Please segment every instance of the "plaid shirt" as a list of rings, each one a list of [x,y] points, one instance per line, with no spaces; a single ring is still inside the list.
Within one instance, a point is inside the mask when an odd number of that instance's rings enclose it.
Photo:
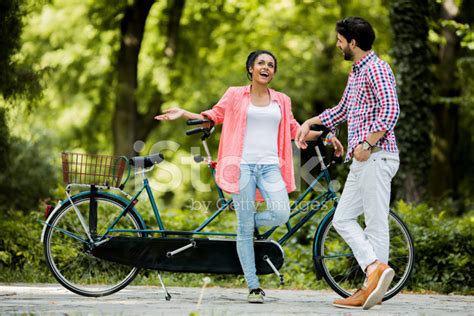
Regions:
[[[348,124],[348,147],[345,161],[347,162],[352,158],[355,147],[366,139],[368,134],[382,131],[386,131],[385,135],[374,145],[389,152],[398,153],[394,130],[400,111],[396,90],[396,82],[392,71],[389,65],[377,57],[378,56],[372,51],[357,62],[352,65],[352,70],[349,75],[348,82],[341,100],[338,105],[332,108],[325,110],[319,117],[324,126],[333,129],[338,124],[347,120]]]

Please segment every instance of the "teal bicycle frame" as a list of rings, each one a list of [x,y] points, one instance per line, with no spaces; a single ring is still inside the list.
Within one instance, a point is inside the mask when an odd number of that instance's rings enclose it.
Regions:
[[[109,233],[114,232],[130,233],[139,232],[147,234],[161,234],[162,237],[174,235],[182,235],[191,236],[196,235],[211,236],[236,237],[236,233],[214,232],[203,232],[202,230],[210,224],[224,211],[230,207],[232,203],[232,199],[225,199],[223,191],[217,184],[215,180],[215,167],[210,164],[209,167],[211,170],[213,182],[216,186],[220,201],[223,201],[222,206],[195,229],[191,231],[178,231],[166,230],[152,192],[148,179],[144,177],[142,187],[128,203],[121,213],[110,226],[98,242],[105,239]],[[323,162],[321,171],[316,179],[314,179],[307,189],[293,202],[290,208],[291,212],[289,220],[285,225],[287,232],[277,241],[280,245],[284,245],[297,231],[317,213],[320,211],[329,200],[336,200],[336,194],[331,184],[331,180],[329,172]],[[133,229],[114,229],[114,227],[119,221],[122,216],[136,205],[139,197],[144,192],[146,192],[159,228],[154,230],[146,229],[137,230]],[[327,188],[321,193],[303,206],[299,208],[299,205],[322,180],[326,180]],[[281,226],[275,226],[262,233],[258,232],[257,239],[268,239]],[[306,212],[308,213],[292,226],[289,221],[299,214]]]

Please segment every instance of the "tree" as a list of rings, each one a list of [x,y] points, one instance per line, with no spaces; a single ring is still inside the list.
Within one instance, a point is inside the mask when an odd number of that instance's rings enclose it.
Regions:
[[[19,50],[21,43],[20,39],[23,25],[22,19],[26,14],[25,8],[26,0],[5,0],[0,2],[0,67],[1,71],[0,80],[0,94],[6,99],[12,98],[16,96],[25,95],[31,97],[37,96],[41,90],[36,75],[32,70],[30,65],[24,64],[14,60],[14,56]]]
[[[34,97],[38,95],[40,91],[39,84],[35,73],[31,70],[30,66],[19,63],[12,58],[17,53],[21,43],[20,39],[23,25],[22,18],[25,14],[24,5],[26,1],[18,0],[6,0],[0,2],[0,95],[6,100],[21,96]],[[6,121],[6,108],[0,104],[0,170],[4,170],[8,164],[9,140],[9,132]]]
[[[0,4],[0,69],[2,69],[0,77],[0,93],[4,98],[8,98],[15,94],[17,89],[13,83],[17,76],[17,71],[11,59],[19,47],[19,41],[21,33],[21,15],[20,4],[16,1],[2,1]],[[7,158],[9,150],[9,131],[6,122],[6,117],[5,108],[0,107],[0,171],[4,171],[8,162]]]
[[[137,140],[146,139],[153,126],[153,117],[160,109],[163,102],[163,95],[157,91],[152,99],[145,105],[146,113],[139,113],[136,95],[138,84],[138,71],[139,55],[144,33],[146,20],[154,0],[137,0],[131,5],[126,7],[121,23],[121,36],[116,68],[118,76],[116,99],[113,117],[114,149],[115,154],[133,155],[133,143]],[[165,51],[166,56],[170,60],[168,64],[170,68],[177,51],[180,19],[185,4],[185,0],[173,0],[168,11],[167,40]]]
[[[397,128],[397,133],[401,161],[399,173],[395,180],[398,197],[404,198],[407,202],[419,202],[426,196],[428,180],[426,176],[430,172],[431,150],[430,133],[432,124],[430,119],[431,95],[431,81],[430,64],[431,58],[428,43],[428,27],[429,5],[428,0],[392,0],[390,4],[390,18],[393,35],[393,54],[395,63],[398,87],[397,87],[401,112]]]
[[[0,67],[1,71],[0,86],[0,211],[15,209],[29,211],[38,206],[38,200],[48,195],[55,181],[54,172],[51,168],[46,152],[41,152],[36,143],[27,142],[20,138],[11,135],[7,121],[7,110],[12,109],[12,104],[17,105],[19,100],[26,100],[30,106],[38,100],[41,90],[37,75],[30,64],[18,61],[17,54],[21,45],[21,37],[23,26],[22,20],[26,14],[25,7],[28,1],[10,0],[0,1]],[[1,212],[2,219],[8,218],[9,214]],[[0,253],[3,248],[3,241],[0,241]]]
[[[474,5],[472,1],[463,0],[459,7],[454,0],[445,0],[441,4],[436,5],[434,31],[439,37],[435,44],[437,54],[435,62],[436,88],[434,92],[434,102],[432,110],[434,120],[433,141],[433,166],[431,172],[431,193],[433,197],[443,197],[448,196],[458,201],[461,197],[459,188],[463,181],[469,174],[469,163],[466,163],[464,152],[465,142],[461,135],[467,134],[463,132],[462,121],[471,116],[464,108],[462,95],[469,89],[473,89],[461,78],[463,69],[458,66],[462,60],[464,70],[469,69],[469,64],[473,62],[465,58],[473,55],[471,50],[460,46],[464,36],[469,35],[469,27],[474,21]],[[468,114],[463,118],[462,113]]]
[[[334,27],[343,12],[365,16],[375,25],[378,37],[375,46],[377,53],[390,62],[388,51],[390,41],[387,10],[381,1],[364,2],[356,1],[299,2],[250,0],[231,2],[222,0],[210,1],[187,1],[182,9],[178,25],[174,8],[179,7],[177,1],[155,1],[142,17],[143,30],[140,47],[128,48],[128,59],[122,57],[126,12],[135,5],[133,1],[120,1],[114,6],[103,0],[88,0],[80,3],[58,2],[46,4],[42,10],[29,18],[25,41],[31,43],[22,49],[28,60],[37,61],[39,68],[43,69],[48,86],[33,125],[41,121],[43,130],[49,128],[57,144],[56,152],[63,150],[80,150],[89,152],[133,154],[132,145],[137,140],[145,141],[145,149],[139,154],[146,154],[157,140],[172,140],[180,143],[180,151],[165,153],[166,160],[179,164],[182,155],[189,155],[189,147],[198,145],[195,138],[184,137],[184,125],[182,121],[159,124],[153,120],[153,114],[160,112],[160,107],[180,106],[194,112],[199,112],[215,104],[229,86],[247,84],[244,64],[249,51],[261,48],[272,50],[278,58],[279,71],[271,87],[286,93],[292,98],[293,111],[299,122],[339,102],[351,64],[343,61],[336,48]],[[178,207],[192,194],[192,186],[184,180],[183,186],[166,195]],[[120,102],[124,121],[120,124],[111,122]],[[210,141],[211,150],[215,152],[219,137],[218,131]],[[126,88],[126,98],[118,98],[119,82]],[[118,125],[123,136],[113,136],[112,124]],[[119,80],[120,68],[126,68],[130,75]],[[114,144],[123,141],[125,150],[116,151]],[[128,128],[126,124],[131,124],[135,129]]]

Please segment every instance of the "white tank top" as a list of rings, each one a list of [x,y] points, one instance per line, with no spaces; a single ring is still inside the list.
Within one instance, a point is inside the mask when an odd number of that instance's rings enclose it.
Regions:
[[[279,124],[281,119],[281,113],[279,105],[274,100],[267,106],[256,106],[250,103],[247,114],[247,123],[245,133],[243,150],[241,163],[246,164],[278,164],[279,162],[277,141]]]

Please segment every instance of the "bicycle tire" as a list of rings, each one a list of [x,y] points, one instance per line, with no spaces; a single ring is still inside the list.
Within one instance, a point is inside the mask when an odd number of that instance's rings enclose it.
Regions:
[[[343,297],[347,297],[351,295],[359,288],[363,286],[365,275],[360,268],[349,247],[339,235],[334,228],[332,224],[334,215],[334,211],[324,218],[314,237],[313,250],[313,258],[316,269],[322,273],[322,276],[331,288],[337,293]],[[390,210],[389,216],[390,244],[389,264],[395,271],[395,277],[391,285],[383,299],[385,301],[391,298],[401,291],[408,281],[411,275],[414,265],[415,259],[415,255],[412,237],[406,225],[397,214]],[[364,216],[360,216],[361,220]]]
[[[86,234],[71,203],[67,202],[58,210],[48,222],[48,226],[45,232],[44,245],[44,251],[47,264],[57,281],[67,289],[79,295],[90,297],[99,297],[112,294],[122,289],[133,281],[139,271],[136,267],[127,266],[94,257],[90,252],[90,243],[78,240],[67,234],[64,231],[86,240]],[[125,202],[119,198],[100,192],[94,192],[97,203],[97,237],[101,237],[110,223],[115,219],[126,206]],[[142,221],[132,208],[122,217],[115,228],[144,229]],[[74,205],[79,209],[88,224],[90,197],[90,193],[85,193],[72,198]],[[134,236],[144,237],[144,233],[135,232]],[[109,233],[109,236],[116,236],[120,233]]]

